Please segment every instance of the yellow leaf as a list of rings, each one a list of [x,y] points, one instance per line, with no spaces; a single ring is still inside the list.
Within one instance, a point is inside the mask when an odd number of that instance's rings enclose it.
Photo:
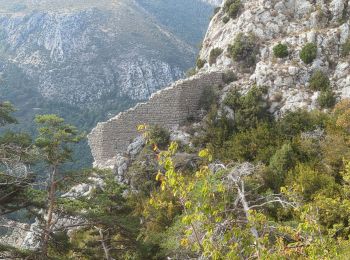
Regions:
[[[162,175],[163,174],[159,171],[156,177],[156,180],[159,181],[161,180]]]
[[[183,247],[187,247],[189,243],[188,240],[189,239],[184,238],[181,240],[181,244]]]

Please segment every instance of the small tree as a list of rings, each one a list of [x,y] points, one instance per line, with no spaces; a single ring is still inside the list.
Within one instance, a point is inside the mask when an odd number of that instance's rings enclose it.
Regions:
[[[54,215],[56,207],[57,195],[57,187],[64,179],[62,179],[63,172],[60,172],[60,167],[66,163],[72,160],[72,152],[71,145],[80,142],[84,136],[73,126],[65,123],[63,119],[55,115],[41,115],[36,117],[35,121],[39,127],[39,134],[35,142],[36,145],[39,149],[44,161],[48,167],[49,175],[47,181],[47,195],[46,199],[47,203],[47,207],[45,210],[45,215],[42,235],[41,240],[41,251],[43,259],[47,259],[48,255],[49,240],[52,235],[54,223],[55,222]]]
[[[34,158],[31,139],[28,135],[23,133],[6,132],[0,136],[0,216],[15,212],[19,210],[30,206],[30,198],[28,198],[28,194],[35,177],[33,173],[31,172],[29,167]],[[0,103],[0,127],[12,123],[16,123],[16,119],[11,115],[15,110],[11,103],[7,102]]]

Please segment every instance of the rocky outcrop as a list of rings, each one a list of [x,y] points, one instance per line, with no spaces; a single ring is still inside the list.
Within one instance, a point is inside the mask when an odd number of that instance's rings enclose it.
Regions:
[[[106,162],[113,162],[116,154],[125,152],[132,140],[138,135],[137,126],[143,124],[159,125],[164,127],[171,128],[183,123],[191,117],[195,116],[199,109],[199,103],[203,90],[208,87],[222,84],[222,72],[212,72],[197,75],[188,79],[178,81],[169,87],[154,94],[152,96],[148,102],[139,104],[135,107],[127,111],[120,114],[106,122],[97,125],[88,136],[89,143],[95,162],[95,166],[106,166]]]
[[[330,1],[322,0],[313,1],[303,0],[242,0],[242,7],[236,19],[230,19],[226,24],[224,17],[228,17],[223,8],[217,13],[211,22],[200,55],[200,59],[208,61],[210,53],[213,48],[219,48],[224,50],[212,65],[206,64],[201,71],[222,70],[234,70],[239,80],[231,85],[244,91],[255,84],[268,87],[271,100],[277,94],[281,96],[281,100],[274,106],[279,114],[291,109],[302,108],[312,109],[317,107],[316,99],[319,93],[312,91],[308,88],[308,81],[313,71],[319,69],[325,72],[330,78],[333,90],[342,98],[350,97],[350,68],[348,59],[340,56],[341,47],[349,37],[350,22],[349,24],[350,6],[348,0],[334,0]],[[239,33],[252,34],[256,36],[259,47],[256,66],[246,70],[242,70],[237,62],[233,61],[228,52],[228,47]],[[318,49],[317,58],[309,65],[304,64],[299,57],[300,50],[308,41],[317,44]],[[273,47],[280,42],[288,45],[289,56],[282,59],[273,56]]]

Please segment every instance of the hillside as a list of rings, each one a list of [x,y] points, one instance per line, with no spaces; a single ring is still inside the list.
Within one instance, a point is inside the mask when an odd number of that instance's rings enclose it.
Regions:
[[[33,131],[32,119],[36,113],[58,113],[69,121],[88,131],[98,122],[130,107],[140,100],[144,100],[157,90],[184,76],[185,71],[192,65],[198,51],[196,44],[201,41],[208,23],[213,7],[199,1],[185,1],[175,11],[171,10],[170,2],[143,1],[46,1],[0,1],[0,53],[1,75],[0,95],[2,99],[11,101],[18,109],[17,115],[21,123],[18,127]],[[180,17],[181,24],[168,24],[156,14],[161,8],[163,17],[171,14],[173,18],[186,11],[186,18]],[[181,30],[183,24],[195,24],[195,28],[187,27]],[[152,4],[152,8],[147,8],[148,4]],[[84,154],[89,154],[86,148]],[[185,35],[192,35],[190,39]]]
[[[45,166],[53,168],[46,190],[40,191],[27,185],[16,187],[3,181],[5,200],[0,210],[27,209],[37,217],[26,231],[25,225],[4,219],[7,234],[0,239],[6,245],[0,248],[0,256],[15,256],[74,259],[212,259],[350,259],[350,100],[349,96],[350,78],[350,7],[347,0],[287,0],[226,0],[221,7],[216,9],[203,42],[191,76],[177,81],[151,95],[149,99],[98,124],[87,137],[94,159],[94,169],[77,173],[63,172],[64,178],[55,177],[56,161],[46,159]],[[62,150],[63,160],[58,163],[60,167],[70,161],[70,150],[64,148],[76,142],[79,132],[56,116],[43,116],[38,119],[42,126],[33,153],[46,154]],[[12,105],[4,103],[0,108],[0,123],[11,123]],[[32,147],[23,136],[13,142],[13,135],[6,135],[1,139],[6,148],[7,143]],[[168,2],[163,2],[154,18],[164,22]],[[20,178],[9,170],[3,179],[10,180],[27,181],[26,176]],[[156,10],[154,5],[148,4],[144,10]],[[5,192],[18,187],[16,195]],[[6,160],[0,158],[0,165],[8,165]],[[170,29],[175,23],[168,23]]]
[[[317,107],[317,99],[319,92],[310,91],[309,82],[313,72],[320,70],[329,77],[332,89],[343,98],[349,97],[349,81],[348,60],[342,49],[347,48],[349,35],[349,7],[347,1],[319,1],[315,3],[311,1],[242,1],[245,6],[236,11],[236,19],[229,19],[228,11],[224,8],[216,14],[211,22],[200,53],[200,60],[207,63],[199,70],[204,71],[231,69],[237,75],[238,81],[232,84],[231,88],[249,89],[252,85],[267,86],[270,97],[278,95],[282,99],[275,103],[277,112],[283,112],[293,109],[302,108],[313,109]],[[254,42],[251,46],[246,46],[255,54],[232,57],[239,48],[244,48],[243,44],[239,47],[240,41],[238,36],[242,34],[246,36],[250,35]],[[307,43],[316,44],[316,56],[306,63],[300,58],[300,53]],[[273,49],[280,43],[287,47],[287,54],[283,57],[276,56]],[[220,52],[210,64],[210,52]],[[229,46],[236,46],[236,50]]]
[[[227,0],[214,16],[205,37],[197,62],[196,75],[176,83],[152,96],[150,100],[97,125],[88,136],[96,166],[113,170],[119,180],[130,188],[129,200],[137,199],[136,209],[146,203],[138,213],[143,222],[140,233],[146,243],[153,243],[163,249],[158,254],[177,259],[191,258],[200,259],[311,259],[315,257],[347,259],[350,253],[346,248],[348,244],[348,221],[333,210],[350,204],[347,192],[350,155],[348,114],[350,110],[349,99],[350,10],[347,1],[338,0],[330,1]]]

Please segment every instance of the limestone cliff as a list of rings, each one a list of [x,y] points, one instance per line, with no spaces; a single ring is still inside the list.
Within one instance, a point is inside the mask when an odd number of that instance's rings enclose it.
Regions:
[[[233,70],[237,75],[238,81],[233,83],[231,87],[237,86],[242,89],[246,89],[255,84],[268,87],[271,99],[278,94],[283,96],[276,106],[280,112],[301,107],[312,109],[316,107],[317,92],[313,92],[308,89],[308,81],[313,71],[320,69],[329,75],[332,87],[341,97],[350,97],[350,69],[348,59],[340,56],[341,47],[347,40],[349,36],[349,20],[350,6],[347,0],[334,0],[330,1],[320,0],[315,1],[299,0],[242,0],[242,5],[235,19],[230,19],[225,23],[226,12],[223,7],[212,20],[205,38],[200,55],[201,60],[209,61],[210,52],[215,48],[219,48],[223,51],[217,58],[215,63],[210,65],[207,62],[201,71],[221,70],[228,69]],[[235,38],[239,33],[254,34],[259,46],[256,66],[251,68],[248,72],[241,69],[239,64],[230,57],[228,49],[229,45],[233,43]],[[303,46],[311,42],[317,44],[317,57],[311,64],[307,65],[300,59],[299,54]],[[282,59],[274,57],[272,48],[281,42],[288,46],[289,53],[288,57]]]

